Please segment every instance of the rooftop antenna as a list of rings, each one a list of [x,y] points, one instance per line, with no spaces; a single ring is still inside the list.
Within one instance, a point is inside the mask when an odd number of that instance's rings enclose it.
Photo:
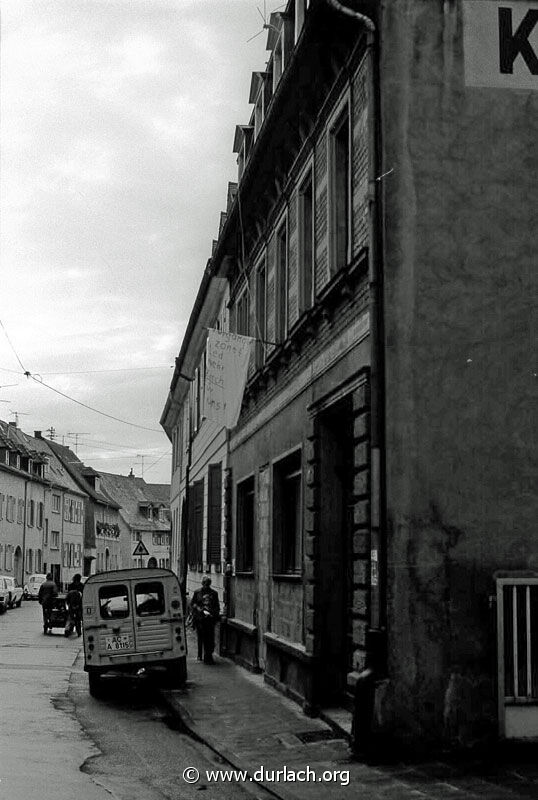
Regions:
[[[49,434],[49,440],[54,441],[56,433],[55,427],[51,426],[45,431]]]
[[[68,431],[67,436],[73,436],[75,439],[75,446],[74,444],[75,450],[75,452],[78,456],[78,438],[81,436],[86,435],[90,435],[86,433],[76,432],[69,432]]]
[[[27,416],[30,414],[27,412],[10,411],[10,413],[14,415],[15,417],[15,426],[18,427],[19,425],[19,416]]]
[[[258,5],[256,8],[262,19],[263,23],[262,29],[247,40],[249,42],[256,38],[260,35],[266,30],[272,29],[278,32],[280,31],[274,26],[267,22],[266,4],[266,0],[264,0],[264,7],[263,14]],[[286,6],[282,5],[273,10],[276,11]]]
[[[145,455],[141,454],[136,454],[136,458],[140,458],[142,463],[141,470],[141,476],[143,479],[144,475],[144,463]]]

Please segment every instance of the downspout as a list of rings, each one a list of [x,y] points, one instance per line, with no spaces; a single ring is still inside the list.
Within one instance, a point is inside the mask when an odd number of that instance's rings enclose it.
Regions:
[[[384,374],[383,275],[382,262],[382,231],[380,212],[380,170],[379,138],[381,134],[378,62],[378,40],[376,26],[372,19],[343,5],[337,0],[324,0],[331,8],[359,22],[366,30],[366,45],[368,96],[368,214],[369,236],[368,256],[369,272],[369,304],[371,357],[370,380],[370,447],[371,463],[370,486],[370,623],[366,639],[366,668],[357,681],[353,725],[353,741],[356,752],[364,752],[372,747],[372,729],[375,694],[375,682],[387,674],[386,619],[386,590],[385,487],[384,411],[385,407]]]
[[[27,495],[28,481],[25,479],[24,507],[23,520],[22,552],[21,567],[21,584],[23,588],[25,584],[26,560],[26,538],[27,516]]]

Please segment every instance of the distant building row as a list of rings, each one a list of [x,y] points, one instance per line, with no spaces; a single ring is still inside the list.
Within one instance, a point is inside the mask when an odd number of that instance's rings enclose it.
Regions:
[[[86,575],[112,569],[141,566],[170,567],[170,536],[169,485],[149,484],[132,474],[125,476],[99,472],[87,466],[66,446],[44,439],[37,430],[33,437],[22,432],[13,422],[7,423],[0,421],[0,574],[13,575],[21,586],[32,573],[51,572],[59,585],[68,584],[76,572]]]

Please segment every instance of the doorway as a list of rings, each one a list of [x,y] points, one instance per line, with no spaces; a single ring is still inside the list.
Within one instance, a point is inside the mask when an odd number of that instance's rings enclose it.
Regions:
[[[320,627],[320,671],[319,702],[324,705],[347,704],[347,674],[351,669],[353,646],[352,634],[353,574],[352,543],[353,517],[352,493],[353,483],[353,421],[351,396],[344,398],[319,414],[318,421],[320,463],[319,467],[320,503],[319,549],[320,593],[322,600]]]

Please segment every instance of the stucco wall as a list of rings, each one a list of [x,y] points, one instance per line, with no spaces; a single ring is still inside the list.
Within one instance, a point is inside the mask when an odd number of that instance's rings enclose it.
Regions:
[[[494,613],[488,602],[496,569],[537,568],[538,554],[535,526],[537,510],[531,477],[536,471],[530,392],[537,379],[532,364],[532,297],[536,295],[536,276],[538,92],[464,87],[461,1],[384,0],[382,21],[381,89],[383,132],[383,172],[394,171],[383,180],[385,256],[386,377],[388,540],[388,613],[390,680],[379,716],[400,734],[472,743],[493,731],[496,713],[494,690],[496,663]]]

